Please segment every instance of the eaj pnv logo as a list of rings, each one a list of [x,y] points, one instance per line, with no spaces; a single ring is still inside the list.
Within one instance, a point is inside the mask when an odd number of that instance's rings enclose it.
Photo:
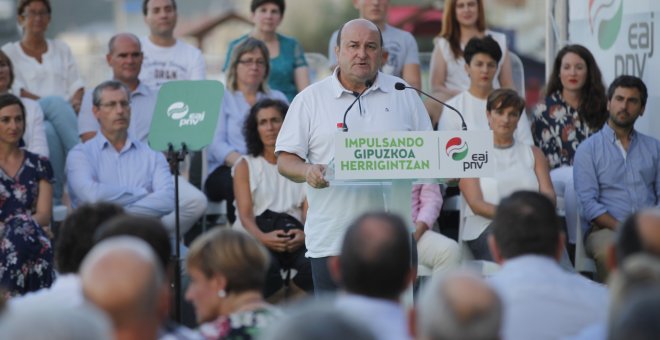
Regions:
[[[597,34],[598,42],[601,49],[606,50],[613,46],[618,36],[622,26],[623,8],[623,0],[589,0],[589,23],[592,35]]]
[[[460,137],[455,137],[450,139],[447,143],[445,148],[447,155],[456,161],[460,161],[464,159],[467,155],[469,150],[468,151],[468,146],[466,142],[462,141]]]
[[[189,112],[189,106],[183,102],[179,101],[172,104],[168,107],[167,112],[168,117],[174,120],[179,121],[179,127],[188,126],[194,126],[198,124],[204,120],[205,116],[205,112],[197,113]]]

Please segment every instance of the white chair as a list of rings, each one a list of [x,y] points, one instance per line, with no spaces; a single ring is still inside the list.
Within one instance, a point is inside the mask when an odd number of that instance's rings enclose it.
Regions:
[[[510,61],[512,68],[512,75],[515,88],[522,97],[525,98],[525,80],[524,67],[522,62],[520,58],[514,52],[508,51]]]
[[[581,218],[579,214],[578,214],[576,226],[576,238],[575,261],[575,270],[578,272],[582,272],[595,273],[596,271],[595,261],[587,255],[584,247],[583,238],[583,232],[581,229]]]
[[[462,241],[462,237],[465,224],[465,210],[467,207],[467,203],[461,193],[459,196],[455,196],[458,202],[460,214],[459,223],[458,244],[461,251],[462,262],[464,266],[471,268],[478,272],[483,276],[486,277],[494,275],[500,269],[500,265],[493,261],[475,260],[468,246]]]

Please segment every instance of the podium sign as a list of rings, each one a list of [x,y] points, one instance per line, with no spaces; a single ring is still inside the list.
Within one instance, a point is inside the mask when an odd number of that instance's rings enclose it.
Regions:
[[[149,144],[154,150],[167,151],[169,142],[177,148],[183,143],[187,145],[188,150],[199,150],[211,143],[216,129],[220,107],[224,94],[224,87],[220,82],[212,80],[198,80],[196,81],[171,81],[166,83],[160,88],[149,134]]]
[[[491,177],[494,171],[494,163],[489,157],[493,149],[493,137],[491,131],[402,131],[400,132],[371,133],[355,132],[337,132],[335,137],[334,178],[338,180],[365,180],[410,179],[464,178]]]

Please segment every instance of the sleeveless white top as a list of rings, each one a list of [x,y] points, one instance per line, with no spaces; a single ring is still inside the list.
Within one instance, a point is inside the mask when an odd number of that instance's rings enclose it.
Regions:
[[[516,141],[511,147],[504,149],[494,149],[493,154],[489,155],[490,159],[495,163],[495,176],[480,178],[480,186],[484,200],[489,203],[497,205],[501,199],[506,197],[517,191],[524,190],[539,191],[539,184],[534,170],[535,160],[531,146]],[[477,239],[492,221],[492,220],[475,214],[466,203],[465,208],[465,223],[462,235],[462,239],[467,241]]]
[[[248,166],[249,174],[250,191],[252,196],[254,216],[258,216],[268,209],[274,212],[283,213],[287,213],[301,221],[301,207],[305,199],[305,194],[304,183],[298,183],[291,181],[279,174],[276,164],[271,164],[262,157],[256,157],[249,155],[244,155],[239,160],[245,160]],[[244,229],[238,217],[232,227],[235,228]]]
[[[436,46],[435,48],[439,48],[447,65],[445,85],[449,89],[461,91],[468,90],[470,83],[469,78],[465,70],[465,60],[462,55],[458,58],[455,58],[448,41],[442,37],[438,37],[435,42]],[[507,49],[506,37],[504,34],[488,30],[486,30],[484,35],[490,35],[499,45],[502,52],[502,57],[500,61],[493,81],[493,85],[496,89],[500,87],[499,80],[499,75],[501,70],[502,62],[508,50]],[[462,51],[465,47],[464,45],[461,47]]]

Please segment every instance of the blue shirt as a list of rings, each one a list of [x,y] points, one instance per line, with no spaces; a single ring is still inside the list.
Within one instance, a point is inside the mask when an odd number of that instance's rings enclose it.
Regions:
[[[242,155],[247,154],[247,148],[243,128],[245,120],[249,113],[251,106],[245,99],[241,91],[226,90],[224,96],[220,113],[212,144],[208,148],[208,165],[209,173],[213,172],[216,168],[223,164],[226,157],[232,152],[237,152]],[[269,93],[257,92],[257,102],[262,99],[268,98],[280,100],[288,104],[288,102],[285,96],[282,92],[273,89]]]
[[[174,187],[172,177],[164,155],[151,149],[145,144],[129,136],[122,150],[118,152],[108,141],[102,133],[98,133],[95,137],[85,143],[76,145],[68,154],[66,165],[69,191],[73,209],[83,203],[90,203],[102,201],[110,202],[124,207],[127,212],[139,215],[157,217],[166,215],[174,210]]]
[[[131,92],[130,97],[131,116],[128,133],[144,143],[147,143],[147,139],[156,103],[157,96],[157,92],[152,89],[144,83],[140,82],[134,91]],[[92,99],[93,90],[85,91],[78,117],[78,128],[79,134],[90,132],[98,132],[99,126],[98,122],[94,116],[92,109],[93,104]]]
[[[576,151],[574,161],[574,183],[583,221],[590,222],[604,213],[608,213],[621,222],[636,210],[657,205],[660,194],[660,141],[633,130],[630,135],[630,143],[625,158],[621,148],[618,143],[614,130],[606,123],[601,130],[580,144]]]

